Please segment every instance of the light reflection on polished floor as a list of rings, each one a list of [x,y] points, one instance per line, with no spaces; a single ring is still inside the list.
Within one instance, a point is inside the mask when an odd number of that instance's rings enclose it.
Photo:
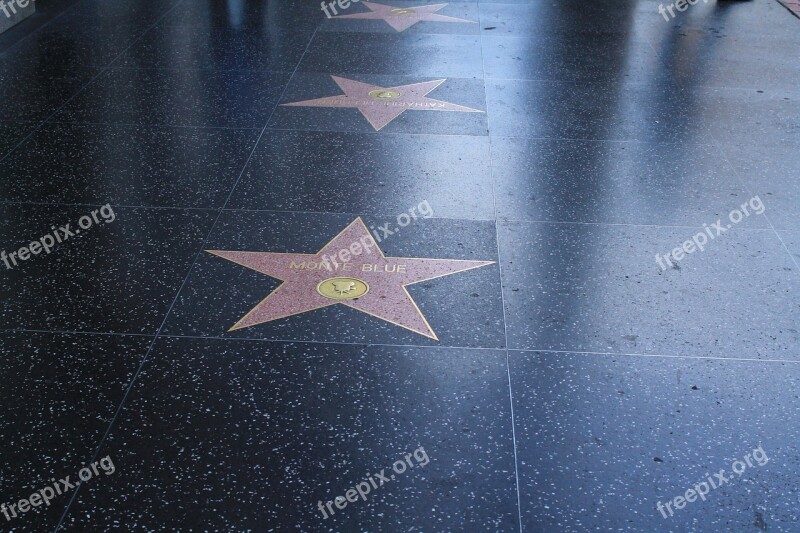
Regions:
[[[0,268],[0,357],[6,382],[0,393],[0,501],[10,513],[0,517],[2,531],[208,530],[229,531],[799,531],[800,401],[796,392],[800,375],[800,21],[776,0],[696,2],[666,21],[656,0],[463,1],[444,4],[394,0],[338,4],[330,19],[317,2],[296,0],[40,0],[37,14],[0,38],[0,251],[17,254]],[[116,469],[29,511],[19,501],[105,456]],[[46,251],[31,244],[67,224],[81,231]],[[697,497],[710,477],[724,468],[731,480]],[[80,223],[107,204],[115,219]],[[363,498],[354,488],[385,474]]]

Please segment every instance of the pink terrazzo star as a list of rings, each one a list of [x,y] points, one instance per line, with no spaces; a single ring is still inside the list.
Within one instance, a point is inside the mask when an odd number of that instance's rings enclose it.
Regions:
[[[783,5],[799,18],[800,18],[800,0],[779,0]]]
[[[428,280],[493,264],[493,261],[486,261],[385,257],[365,225],[359,216],[316,254],[290,254],[286,253],[207,250],[213,254],[284,282],[233,326],[230,331],[249,327],[317,309],[339,304],[358,310],[432,339],[439,340],[407,290],[406,286]]]
[[[469,112],[479,112],[483,111],[425,97],[447,79],[444,79],[386,88],[335,76],[330,76],[344,92],[344,95],[327,97],[290,103],[281,104],[286,106],[328,107],[333,108],[357,108],[377,132],[407,110],[438,111]]]
[[[369,8],[370,12],[333,16],[332,19],[372,19],[383,20],[398,32],[402,32],[417,23],[422,21],[441,22],[476,23],[473,21],[437,14],[437,12],[448,5],[447,3],[402,8],[370,2],[362,1],[364,5]]]

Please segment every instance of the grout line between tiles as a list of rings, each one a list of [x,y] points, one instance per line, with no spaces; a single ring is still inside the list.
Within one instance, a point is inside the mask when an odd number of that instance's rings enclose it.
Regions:
[[[744,189],[753,197],[753,190],[737,168],[732,165],[727,155],[727,149],[724,144],[715,139],[716,140],[717,148],[727,164],[732,168],[737,180]],[[790,259],[795,266],[795,273],[800,276],[800,265],[794,255],[785,243],[778,230],[776,230],[766,210],[764,210],[763,215],[774,235],[776,236],[782,247],[788,255]]]
[[[489,136],[489,167],[495,223],[494,221],[497,256],[498,271],[501,305],[503,320],[506,362],[508,395],[513,452],[518,526],[520,533],[523,531],[520,478],[519,471],[519,459],[517,453],[516,422],[514,408],[513,392],[508,345],[508,329],[503,284],[499,229],[497,217],[497,196],[495,184],[491,134]],[[486,86],[486,71],[484,53],[483,31],[480,33],[481,63],[483,74],[484,101],[487,115],[487,130],[491,133],[489,118],[488,92]],[[478,18],[479,28],[483,26],[483,22],[479,9]]]
[[[237,212],[273,214],[347,215],[358,216],[392,217],[395,213],[385,212],[360,212],[293,210],[232,208],[211,206],[201,207],[173,206],[113,204],[113,207],[123,209],[144,209],[209,211],[214,212],[220,210],[233,213]],[[502,217],[498,219],[477,217],[473,218],[450,216],[433,216],[427,218],[432,219],[477,222],[485,222],[533,224],[584,225],[653,228],[697,229],[698,225],[655,224],[565,221],[534,219],[522,219]],[[0,207],[4,205],[38,206],[93,207],[106,205],[98,203],[82,203],[40,202],[5,200],[0,199]],[[773,231],[773,226],[763,228],[739,226],[739,228],[746,231]]]
[[[210,228],[185,276],[164,316],[162,321],[137,369],[128,385],[118,406],[96,448],[90,461],[95,461],[100,453],[123,409],[125,404],[145,365],[187,281],[192,274],[195,266],[205,247],[206,243],[213,232],[225,208],[249,164],[264,134],[267,130],[267,125],[278,106],[280,101],[289,85],[287,81],[281,95],[276,102],[245,162],[236,181],[232,186],[225,202],[218,211],[216,219]],[[57,533],[79,493],[80,486],[73,493],[54,531]],[[180,1],[166,12],[150,27],[142,35],[147,33],[178,6]],[[311,43],[309,42],[300,60],[304,57]],[[114,61],[118,60],[126,51],[126,47]]]
[[[800,364],[800,359],[796,360],[780,359],[766,359],[712,356],[690,356],[657,354],[621,353],[567,350],[560,350],[544,349],[540,350],[534,349],[510,349],[508,351],[524,353],[541,353],[564,354],[591,355],[630,357],[656,358],[679,359],[704,360],[725,361],[769,363],[779,363]]]
[[[377,346],[397,348],[428,349],[442,348],[452,350],[497,351],[502,350],[510,352],[566,354],[576,354],[654,358],[671,358],[701,360],[734,361],[766,363],[781,363],[800,364],[800,358],[796,360],[789,359],[769,358],[762,359],[756,358],[666,354],[651,354],[631,352],[608,352],[577,350],[560,350],[548,348],[521,348],[466,346],[434,344],[428,345],[357,342],[325,341],[301,339],[264,338],[252,337],[232,337],[192,335],[161,333],[158,338],[222,341],[232,341],[257,342],[287,344],[316,344],[350,346]],[[29,333],[41,334],[64,335],[138,337],[152,338],[155,334],[87,331],[52,330],[44,330],[29,328],[17,328],[15,329],[0,329],[0,334]]]

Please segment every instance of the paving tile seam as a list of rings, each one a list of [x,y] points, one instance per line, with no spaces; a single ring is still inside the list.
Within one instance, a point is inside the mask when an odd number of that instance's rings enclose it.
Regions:
[[[800,1],[796,0],[777,0],[779,4],[783,5],[786,9],[796,17],[800,20]]]
[[[463,134],[456,135],[454,134],[440,134],[418,133],[392,132],[382,131],[370,131],[366,129],[362,131],[323,129],[306,129],[284,128],[272,128],[268,127],[267,131],[303,132],[326,133],[360,134],[369,135],[380,135],[384,136],[389,135],[426,136],[445,137],[475,137],[480,138],[489,137],[488,133],[479,135]]]
[[[504,341],[507,348],[509,344],[508,326],[505,297],[505,292],[502,288],[503,282],[500,238],[497,217],[497,207],[496,180],[494,174],[494,162],[491,137],[489,137],[489,177],[492,188],[492,203],[494,211],[494,219],[495,241],[497,257],[498,273],[502,311]],[[514,411],[514,403],[509,352],[505,349],[508,390],[508,395],[511,423],[515,481],[517,516],[519,532],[523,533],[522,502],[520,483],[518,449],[516,433],[516,419]],[[481,50],[481,61],[484,80],[483,84],[485,105],[487,109],[487,128],[488,126],[488,92],[486,86],[486,81],[483,32],[480,36]],[[481,21],[480,26],[484,26]]]
[[[500,81],[514,81],[529,82],[547,84],[554,84],[578,86],[594,86],[599,85],[612,86],[616,88],[638,87],[639,88],[657,88],[661,90],[670,90],[671,93],[690,90],[696,87],[703,89],[720,89],[738,91],[752,91],[763,90],[766,95],[767,91],[784,95],[800,97],[800,88],[792,90],[788,90],[783,87],[768,87],[762,88],[733,86],[707,85],[693,85],[689,86],[676,83],[672,80],[667,80],[647,82],[627,81],[623,79],[595,80],[564,80],[540,79],[496,78],[486,77],[485,82]]]
[[[682,142],[645,139],[614,139],[592,138],[577,138],[517,135],[508,135],[490,134],[489,138],[508,139],[524,139],[538,141],[580,142],[615,143],[670,145],[681,146]],[[692,143],[693,146],[710,147],[717,147],[716,141],[710,142]],[[750,141],[753,146],[758,146],[760,145],[769,146],[773,144],[765,141],[759,143],[757,139],[751,139]]]
[[[58,120],[53,119],[48,121],[44,126],[57,125],[69,125],[82,127],[91,126],[116,127],[141,127],[152,128],[175,129],[202,130],[222,130],[245,131],[260,131],[261,127],[233,126],[219,126],[197,125],[158,124],[152,123],[137,123],[115,122],[89,122],[83,121],[77,122]]]
[[[35,328],[0,328],[0,334],[9,334],[18,333],[31,334],[74,335],[103,336],[139,337],[149,338],[153,338],[156,333],[135,333],[113,332],[91,331],[48,330],[44,330]]]
[[[323,341],[294,339],[275,339],[252,337],[227,337],[160,333],[158,339],[173,338],[178,338],[198,340],[223,341],[235,341],[260,342],[286,344],[320,344],[338,346],[361,346],[365,347],[372,346],[407,348],[445,348],[454,350],[501,351],[507,350],[506,346],[490,347],[432,344],[423,345],[409,344],[395,344],[344,342]],[[62,335],[108,336],[123,337],[139,337],[152,338],[154,334],[113,332],[77,331],[31,329],[26,328],[18,328],[14,329],[0,329],[0,334],[24,333]]]
[[[302,132],[356,134],[385,135],[432,136],[441,137],[480,137],[512,139],[525,139],[541,141],[580,142],[632,143],[645,144],[678,144],[673,141],[666,141],[654,140],[645,138],[641,139],[631,138],[627,139],[613,138],[596,138],[592,137],[578,138],[547,136],[523,135],[494,134],[490,131],[485,134],[463,134],[459,135],[449,134],[439,134],[396,132],[381,131],[377,132],[368,130],[358,131],[338,129],[315,129],[283,128],[267,127],[268,131]],[[757,140],[753,140],[752,143],[755,147],[761,144]],[[702,146],[706,146],[710,143],[698,143]],[[73,124],[80,124],[77,121]],[[765,142],[764,145],[770,145]]]
[[[720,153],[725,161],[732,169],[741,187],[754,197],[752,189],[745,180],[739,169],[733,165],[728,157],[728,152],[726,146],[717,140],[717,149]],[[795,256],[786,244],[779,232],[774,226],[768,214],[765,210],[763,214],[772,231],[777,238],[786,253],[795,266],[795,274],[800,276],[800,264]],[[781,230],[784,231],[793,231],[791,230]]]
[[[508,352],[553,354],[571,354],[593,356],[628,357],[659,358],[672,359],[703,360],[708,360],[728,362],[746,362],[769,363],[779,363],[800,364],[800,359],[796,360],[786,359],[766,359],[735,357],[705,356],[674,355],[664,354],[651,354],[633,353],[627,352],[623,353],[584,351],[577,350],[525,349],[508,348]]]
[[[240,208],[227,208],[223,211],[230,212],[267,213],[286,213],[301,214],[324,215],[342,215],[359,216],[390,217],[396,217],[398,213],[386,212],[343,212],[296,210],[249,209]],[[446,220],[484,222],[495,222],[497,219],[489,218],[469,218],[450,216],[436,216],[424,217],[417,220]]]
[[[567,142],[604,143],[680,146],[680,142],[666,140],[632,139],[575,138],[546,136],[489,134],[483,135],[398,132],[381,131],[377,132],[367,130],[361,131],[343,130],[276,128],[267,128],[267,131],[299,133],[334,133],[346,135],[366,135],[424,137],[440,137],[447,138],[452,137],[510,139],[538,141]],[[142,123],[47,120],[46,125],[102,126],[111,127],[140,127],[174,129],[206,130],[260,131],[260,127],[236,126],[221,126]],[[38,125],[39,121],[26,121],[22,122],[0,119],[0,125],[4,124],[25,125]],[[759,143],[756,139],[750,142],[755,146],[762,144],[769,147],[772,143],[767,142]],[[694,146],[715,146],[715,143],[693,143]]]
[[[154,209],[180,211],[195,211],[216,212],[222,208],[222,212],[234,213],[238,212],[255,213],[300,214],[365,216],[390,218],[396,217],[397,213],[383,212],[343,212],[288,210],[252,209],[209,207],[156,206],[112,204],[112,207],[121,209],[142,210]],[[92,203],[73,203],[13,201],[0,199],[0,206],[4,205],[11,206],[15,205],[26,206],[51,206],[74,207],[101,207],[106,204]],[[471,222],[495,222],[495,219],[488,218],[468,218],[448,216],[429,216],[419,220],[447,220]]]
[[[273,339],[250,337],[227,337],[172,334],[161,333],[157,339],[189,339],[201,341],[220,341],[287,344],[300,345],[304,344],[319,345],[376,347],[422,349],[437,349],[477,351],[500,351],[532,354],[536,353],[549,354],[570,354],[594,356],[656,358],[675,359],[724,361],[737,362],[777,363],[800,364],[800,360],[767,358],[763,359],[755,358],[665,354],[648,354],[632,352],[602,352],[575,350],[561,350],[528,348],[488,347],[449,345],[438,344],[432,345],[365,343],[358,343],[289,339]],[[101,336],[153,338],[153,334],[83,331],[43,330],[18,328],[16,329],[0,329],[0,335],[7,334],[31,334]]]
[[[783,239],[780,234],[781,230],[776,230],[777,236],[783,248],[795,266],[795,271],[796,275],[800,276],[800,263],[798,263],[798,260],[788,247]],[[795,231],[794,233],[799,233]]]
[[[127,397],[135,383],[138,376],[147,360],[158,337],[160,327],[155,333],[136,371],[132,377],[115,412],[104,433],[94,450],[87,464],[95,462],[108,435],[124,404]],[[115,58],[111,63],[117,60],[144,37],[150,30],[156,26],[167,16],[186,0],[179,0],[163,13],[121,52]],[[23,140],[13,148],[15,149],[27,140],[46,123],[48,119],[54,116],[79,94],[89,86],[109,68],[107,67],[98,72],[93,78],[79,88],[77,92],[68,99]],[[81,488],[79,485],[72,493],[53,531],[58,533],[72,506]],[[0,160],[0,164],[13,153],[14,149]],[[162,327],[169,314],[170,307],[167,311],[162,322]]]
[[[234,213],[239,212],[254,213],[299,214],[389,217],[395,216],[397,213],[387,212],[357,212],[289,210],[235,208],[171,206],[113,204],[114,208],[137,210],[161,210],[215,212],[219,210],[225,212]],[[423,220],[444,220],[474,222],[491,222],[517,224],[547,224],[570,225],[587,225],[617,227],[691,229],[696,229],[701,225],[647,224],[596,222],[562,221],[531,219],[521,219],[502,217],[497,219],[487,218],[469,218],[439,215],[423,218]],[[74,207],[101,207],[106,204],[94,203],[73,203],[17,201],[0,199],[0,205],[13,206],[51,206]],[[743,226],[736,227],[746,231],[761,231],[790,232],[795,230],[790,229],[759,228]]]
[[[112,204],[112,207],[116,208],[136,210],[139,209],[145,210],[150,209],[172,210],[179,211],[202,211],[215,212],[219,210],[219,207],[194,207],[180,206],[134,205]],[[6,200],[0,199],[0,205],[41,206],[85,207],[92,207],[96,206],[101,207],[107,204],[93,203],[75,203],[53,202],[42,202],[22,201]]]
[[[203,240],[199,249],[195,255],[192,263],[187,270],[186,274],[162,320],[160,325],[152,339],[146,352],[128,385],[118,406],[96,448],[89,462],[96,461],[121,412],[147,361],[178,299],[194,269],[227,204],[230,200],[257,149],[262,138],[267,130],[267,126],[285,93],[294,74],[310,46],[309,42],[292,75],[284,86],[281,94],[272,109],[237,178],[231,187],[225,202],[217,212],[217,216]],[[72,506],[81,488],[77,487],[73,492],[53,533],[58,533]],[[157,25],[165,17],[180,5],[184,0],[179,0],[173,7],[165,12],[145,33]],[[124,50],[120,55],[124,54]]]
[[[432,81],[436,79],[458,80],[479,81],[484,81],[483,77],[453,76],[448,75],[445,73],[432,75],[400,72],[371,72],[355,71],[349,70],[345,72],[336,71],[332,72],[322,72],[318,70],[300,70],[298,73],[312,75],[328,75],[333,74],[339,76],[352,78],[385,77],[390,77],[411,78],[420,79],[424,81]]]
[[[150,124],[59,122],[51,119],[72,100],[88,88],[100,76],[103,75],[101,72],[91,79],[87,84],[81,85],[77,90],[78,91],[51,115],[42,121],[33,121],[31,125],[39,124],[29,133],[22,140],[7,151],[0,152],[0,164],[3,162],[8,162],[9,158],[14,159],[14,154],[19,155],[26,142],[32,144],[38,133],[49,124],[89,125],[120,126],[121,127],[185,128],[191,130],[215,130],[216,129],[254,131],[259,130],[260,134],[257,137],[238,177],[233,184],[224,203],[221,206],[218,205],[221,202],[213,202],[215,204],[213,207],[183,207],[166,205],[165,206],[154,206],[140,205],[140,206],[117,205],[119,209],[146,210],[146,209],[170,210],[170,211],[185,211],[184,216],[189,217],[193,212],[208,213],[208,218],[204,214],[202,224],[196,224],[205,229],[205,224],[210,224],[210,228],[202,241],[199,252],[195,256],[160,325],[154,334],[150,333],[91,332],[91,331],[55,331],[55,330],[34,330],[34,329],[15,328],[15,329],[0,329],[0,334],[19,334],[23,336],[33,332],[42,335],[91,335],[130,337],[135,341],[139,339],[142,345],[136,349],[133,359],[137,360],[132,369],[135,371],[132,378],[121,380],[121,389],[126,389],[109,422],[106,416],[105,422],[101,421],[99,433],[102,433],[104,425],[108,424],[100,440],[92,459],[102,456],[101,452],[105,450],[107,453],[112,444],[118,440],[118,433],[127,432],[125,415],[122,414],[126,404],[129,410],[133,404],[142,399],[137,397],[137,391],[146,390],[145,394],[152,394],[152,386],[145,385],[148,381],[146,379],[148,370],[160,359],[162,362],[171,359],[171,355],[164,349],[164,344],[183,346],[184,342],[175,339],[191,339],[197,342],[185,341],[185,345],[207,348],[208,344],[219,341],[244,341],[254,343],[254,342],[272,343],[277,346],[268,348],[268,352],[280,352],[284,345],[300,346],[297,351],[303,356],[316,351],[304,345],[330,345],[329,348],[321,348],[318,351],[330,351],[334,353],[354,351],[367,353],[366,350],[371,347],[377,347],[370,355],[374,355],[375,359],[379,359],[381,354],[392,350],[391,354],[404,349],[411,355],[433,357],[435,354],[439,360],[448,360],[448,357],[458,357],[460,355],[468,359],[473,355],[479,354],[475,350],[484,352],[503,350],[506,354],[507,385],[502,385],[502,377],[494,376],[492,382],[496,382],[499,394],[496,394],[498,405],[504,406],[505,392],[503,388],[508,387],[508,398],[510,403],[511,437],[512,436],[513,452],[514,452],[515,488],[517,497],[517,520],[518,520],[518,530],[522,533],[523,530],[539,530],[543,528],[538,518],[532,518],[530,497],[526,503],[525,518],[532,527],[524,527],[521,489],[520,489],[520,469],[523,471],[523,480],[530,481],[530,472],[524,473],[527,466],[522,462],[522,468],[517,456],[517,437],[519,434],[524,443],[520,446],[520,457],[525,459],[524,438],[521,436],[526,415],[525,403],[519,403],[517,413],[519,420],[515,419],[514,401],[521,402],[524,397],[525,372],[520,372],[518,362],[522,360],[539,361],[538,357],[542,357],[542,362],[545,362],[544,358],[559,358],[546,361],[546,365],[569,367],[571,364],[575,364],[579,369],[584,365],[593,366],[595,363],[586,363],[583,358],[574,356],[610,356],[615,360],[615,364],[603,363],[603,360],[596,364],[602,367],[605,364],[609,372],[624,371],[625,368],[637,369],[636,362],[638,366],[647,366],[652,363],[640,360],[633,359],[618,365],[616,363],[622,361],[616,357],[623,356],[627,358],[633,357],[663,358],[662,362],[652,362],[653,367],[670,367],[670,365],[680,366],[685,363],[666,362],[670,359],[699,360],[697,362],[686,363],[687,368],[705,367],[722,371],[737,367],[731,367],[727,365],[714,365],[714,361],[736,361],[738,364],[745,363],[751,364],[755,362],[774,363],[800,363],[800,360],[774,358],[774,359],[743,358],[743,357],[693,356],[694,355],[648,354],[651,353],[603,352],[581,351],[580,350],[552,350],[553,349],[509,348],[509,327],[506,315],[513,315],[511,308],[506,310],[505,291],[503,290],[503,276],[505,270],[501,261],[501,224],[512,223],[512,224],[573,224],[575,226],[565,229],[564,231],[574,233],[581,225],[613,226],[631,227],[631,228],[697,228],[693,225],[627,224],[628,223],[578,222],[578,221],[565,220],[533,220],[516,218],[499,217],[497,189],[501,188],[494,174],[500,173],[495,171],[496,166],[492,157],[493,143],[490,129],[486,135],[437,135],[437,134],[383,133],[387,135],[433,135],[438,137],[470,138],[470,137],[487,137],[488,141],[490,164],[489,164],[489,180],[482,179],[485,173],[481,173],[480,184],[485,184],[487,189],[489,183],[491,183],[492,205],[495,212],[492,218],[470,218],[470,217],[429,216],[436,220],[464,221],[465,222],[493,222],[496,241],[500,300],[502,305],[503,330],[504,329],[504,347],[479,347],[479,346],[468,346],[442,345],[441,343],[431,344],[431,345],[417,345],[417,344],[381,344],[381,343],[358,342],[340,342],[340,341],[309,341],[309,340],[167,334],[162,332],[164,329],[168,329],[170,316],[177,314],[182,304],[178,303],[187,283],[191,279],[200,257],[202,256],[202,249],[205,247],[205,243],[214,235],[215,229],[223,224],[222,217],[235,212],[242,212],[243,213],[305,214],[334,215],[334,216],[353,215],[358,213],[343,213],[339,211],[273,210],[273,209],[235,209],[227,206],[232,198],[235,198],[234,194],[240,185],[253,161],[256,151],[264,142],[268,142],[270,131],[289,131],[289,132],[308,133],[336,132],[344,135],[363,135],[371,131],[356,132],[356,131],[342,131],[342,130],[270,129],[268,126],[289,85],[298,73],[304,57],[306,57],[305,51],[293,73],[283,87],[283,92],[278,100],[274,102],[270,99],[267,109],[272,108],[272,111],[263,127],[213,127],[213,126],[179,126],[179,125],[157,124],[157,125],[149,125]],[[77,490],[70,497],[54,532],[69,528],[71,524],[73,528],[93,527],[94,519],[87,518],[93,514],[90,512],[85,515],[79,514],[82,505],[85,503],[83,498],[78,498]],[[145,70],[203,71],[203,72],[261,72],[253,69],[159,69],[158,67],[148,67],[143,68],[130,67],[114,67],[114,70]],[[0,209],[2,205],[26,205],[50,206],[50,205],[58,205],[58,206],[102,206],[94,203],[26,202],[0,199]],[[769,228],[743,227],[748,230],[769,231],[774,232],[786,252],[788,252],[796,267],[799,264],[781,237],[780,232],[786,233],[793,230],[777,230],[769,217],[765,216]],[[635,140],[635,139],[563,139],[563,141],[575,141],[575,142],[622,142],[622,143],[641,143],[654,145],[669,144],[668,142],[642,140]],[[484,57],[483,31],[478,32],[481,40],[481,62],[485,72],[482,78],[462,78],[463,79],[483,79],[485,101],[484,107],[488,116],[488,106],[490,105],[487,98],[487,79],[485,75],[487,64]],[[241,355],[239,348],[246,348],[246,346],[232,346],[220,343],[219,348],[224,348],[225,358],[234,358]],[[509,466],[505,460],[509,454],[507,454],[508,432],[504,430],[499,441],[502,444],[504,472],[507,472]],[[513,139],[538,139],[543,141],[562,141],[562,140],[550,137],[494,136]],[[186,6],[193,0],[174,0],[174,3],[163,16],[174,13],[175,7]],[[341,143],[344,147],[360,141],[371,142],[370,138],[349,137]],[[163,20],[159,19],[155,24],[146,30],[134,42],[140,42],[156,26],[161,25],[163,27]],[[520,4],[507,4],[498,2],[481,2],[476,0],[478,6],[507,6],[507,5],[520,5]],[[747,184],[743,182],[741,175],[744,175],[744,172],[736,171],[738,174],[733,174],[745,191],[748,190]],[[503,81],[560,81],[551,79],[528,80],[512,78],[511,79],[494,78]],[[318,30],[323,26],[320,24],[315,29],[311,40],[306,45],[306,52],[308,52]],[[502,501],[510,506],[513,497],[504,491]],[[361,213],[369,216],[391,216],[397,213]],[[489,353],[486,359],[497,363],[501,362],[494,357],[499,357],[499,354]],[[90,505],[89,511],[103,510],[103,504]],[[747,352],[755,352],[756,354],[765,351],[763,346],[755,347]],[[505,527],[512,529],[511,522],[511,512],[507,513],[508,522],[504,521]],[[751,369],[758,370],[775,368],[771,366],[755,365]],[[498,417],[504,429],[508,421],[504,412],[502,417]],[[447,352],[440,354],[422,349],[432,348],[438,350],[444,349]],[[187,329],[192,332],[192,330],[211,329],[213,332],[214,328],[197,327],[189,327]],[[118,356],[118,350],[111,350],[105,356]],[[723,89],[750,89],[750,88],[716,86]],[[190,258],[193,252],[193,246],[189,246],[186,259]],[[489,318],[491,316],[497,317],[497,313],[479,313]],[[189,357],[186,369],[196,365]],[[197,232],[201,234],[190,242],[199,241],[203,234],[202,229]],[[164,291],[163,304],[167,302],[169,291]],[[93,180],[96,179],[98,174],[102,176],[102,172],[92,173],[90,176]],[[776,215],[780,215],[786,211],[786,209],[781,210],[774,208]],[[114,496],[114,508],[119,508],[119,500]],[[507,242],[502,243],[504,249],[514,246]],[[216,190],[223,194],[227,187],[218,187]],[[722,156],[729,165],[727,152],[723,152]],[[515,390],[512,385],[512,374],[518,395],[513,394]],[[771,525],[781,528],[781,522],[772,522]],[[79,337],[76,341],[96,342]],[[719,147],[716,140],[707,146]],[[793,377],[794,366],[786,375]],[[636,166],[641,168],[641,159],[637,158]],[[763,235],[749,233],[755,238],[761,238]],[[75,2],[85,6],[88,0]],[[264,360],[263,364],[269,366],[270,358]],[[784,265],[784,260],[778,258],[776,262]],[[210,356],[214,355],[215,349],[208,350]],[[517,369],[515,373],[512,373],[512,362]],[[629,526],[634,528],[632,520],[627,521]],[[496,38],[498,36],[487,34],[487,38]],[[547,227],[538,228],[544,232],[548,231]],[[587,393],[587,398],[591,400],[593,394]],[[83,447],[77,455],[82,458]],[[252,140],[250,134],[246,134],[250,143]],[[530,173],[521,177],[530,179]],[[386,339],[388,335],[380,335],[379,338]],[[450,187],[452,180],[444,182]],[[675,217],[680,219],[690,219],[691,217]],[[480,150],[483,151],[483,142],[480,142]],[[574,81],[564,80],[564,83],[574,83]],[[436,241],[426,240],[422,244]],[[483,26],[483,17],[480,18],[481,26]],[[216,213],[216,219],[209,214]],[[489,229],[478,224],[475,225],[482,228]],[[537,486],[541,484],[538,481],[534,480]],[[157,316],[161,316],[160,307]],[[86,496],[87,490],[84,490],[83,496]],[[701,89],[706,86],[696,85]],[[715,134],[709,135],[709,138],[716,136]],[[660,331],[654,331],[653,333],[660,334]],[[528,90],[520,90],[520,94]],[[498,139],[494,145],[500,144]],[[756,146],[759,144],[757,141],[753,142]],[[675,330],[680,333],[682,328]],[[660,338],[653,334],[654,339]],[[783,217],[777,216],[777,221]],[[791,356],[791,351],[785,350]],[[499,380],[494,380],[494,377],[499,377]],[[231,181],[227,178],[224,183]],[[361,32],[348,33],[350,35]],[[96,139],[96,135],[89,136]],[[361,351],[357,347],[363,346]],[[701,360],[706,362],[702,364],[699,362]],[[780,253],[776,253],[775,256],[780,256]],[[611,152],[613,149],[605,148]],[[258,369],[262,363],[259,361]],[[653,49],[653,44],[648,42]],[[770,244],[775,245],[770,239]],[[694,147],[698,143],[692,143]],[[283,155],[279,159],[283,161]],[[547,328],[552,331],[555,328]],[[165,500],[165,504],[171,504]],[[374,32],[376,34],[385,32]],[[552,229],[550,231],[561,231]],[[143,340],[147,338],[150,342]],[[521,426],[517,428],[518,422]],[[219,159],[213,162],[222,161]],[[197,215],[199,219],[201,216],[200,214]],[[408,34],[410,39],[412,34]],[[655,232],[650,232],[650,234],[655,234]],[[170,287],[175,284],[170,283]],[[212,436],[214,431],[212,426]],[[135,487],[134,492],[138,492]],[[242,158],[236,159],[237,162]],[[441,35],[450,35],[450,34],[441,34]],[[261,118],[261,115],[258,115],[258,118]],[[233,171],[235,172],[235,163]],[[233,178],[233,175],[227,177]],[[602,232],[602,229],[596,230]],[[800,274],[800,268],[797,271]],[[371,521],[374,517],[368,519]],[[505,274],[510,275],[507,271]],[[702,348],[702,344],[698,346]],[[392,138],[387,139],[387,142]],[[646,234],[642,231],[641,234]],[[628,305],[631,305],[629,300]],[[494,340],[499,341],[499,338]],[[92,439],[93,442],[97,439]],[[112,63],[117,60],[119,56]],[[715,87],[715,86],[708,86],[708,87]],[[487,122],[487,129],[488,129],[488,122]],[[681,335],[685,334],[685,331]]]
[[[120,122],[100,122],[78,121],[49,120],[45,125],[60,125],[89,126],[93,125],[104,126],[164,128],[198,130],[225,130],[260,131],[261,127],[235,126],[182,125],[178,124],[136,123]],[[376,134],[398,136],[448,137],[487,137],[487,135],[453,134],[423,133],[396,132],[354,131],[332,130],[319,130],[276,128],[268,128],[268,131],[280,131],[306,133],[336,133],[358,135]],[[34,125],[39,123],[37,121],[21,122],[0,119],[0,125],[6,124],[21,125],[29,124]],[[608,142],[652,142],[650,141],[608,140]],[[507,139],[515,137],[502,136]]]
[[[0,159],[0,164],[3,164],[9,157],[15,153],[17,149],[30,140],[34,134],[41,130],[42,126],[47,122],[49,118],[56,115],[59,111],[71,101],[95,80],[102,73],[98,73],[93,77],[81,85],[72,96],[71,96],[49,116],[39,122],[35,121],[30,122],[34,125],[30,132],[9,149]]]
[[[650,224],[615,223],[605,222],[589,222],[567,221],[537,220],[519,219],[515,219],[500,217],[497,222],[521,224],[548,224],[571,225],[585,225],[608,226],[655,228],[693,229],[696,229],[702,226],[702,224],[695,225]],[[736,228],[751,231],[769,231],[773,228],[758,228],[743,226]]]
[[[39,124],[40,120],[15,119],[2,118],[0,121],[0,125],[34,125]]]
[[[426,36],[449,37],[478,37],[479,33],[443,33],[436,31],[426,31],[422,32],[410,33],[405,36]],[[378,31],[356,31],[336,30],[330,29],[332,30],[324,30],[320,33],[327,35],[336,35],[340,34],[355,35],[392,35],[391,33]]]
[[[44,119],[6,153],[0,160],[0,166],[21,146],[25,143],[47,123],[49,119],[55,116],[74,99],[91,85],[111,67],[111,65],[126,53],[131,48],[135,45],[154,27],[161,21],[161,19],[181,4],[185,0],[177,0],[175,4],[164,12],[156,21],[141,32],[138,37],[132,39],[129,45],[125,48],[105,67],[97,69],[97,72],[88,81],[82,82],[80,87],[66,100],[48,116]]]
[[[40,32],[45,28],[60,18],[75,7],[88,1],[89,0],[78,0],[60,13],[30,33],[23,36],[19,39],[7,49],[1,52],[0,53],[0,61],[4,60],[11,55],[10,53],[22,43]]]
[[[783,94],[800,95],[800,90],[788,90],[784,87],[777,86],[761,85],[757,88],[748,86],[705,84],[704,83],[687,85],[683,84],[673,84],[672,88],[680,90],[685,89],[703,88],[708,89],[721,89],[753,91],[758,90],[770,91]],[[623,73],[616,78],[579,80],[569,79],[547,78],[501,78],[487,77],[485,81],[495,81],[548,82],[570,84],[593,83],[602,84],[606,83],[610,84],[619,85],[624,82],[626,77]],[[663,86],[663,84],[654,82],[629,82],[630,84],[646,86],[653,85]]]
[[[252,69],[229,69],[213,67],[201,68],[177,67],[140,67],[118,66],[113,66],[110,65],[104,68],[110,71],[131,71],[133,70],[177,72],[211,72],[234,73],[238,72],[245,73],[263,73],[265,72],[279,74],[292,74],[292,72],[287,70],[270,68]]]
[[[663,140],[641,139],[601,139],[579,138],[565,138],[543,137],[504,135],[489,135],[490,139],[503,140],[526,140],[540,142],[588,143],[601,145],[606,143],[619,144],[648,145],[679,147],[687,146],[684,141]],[[692,142],[690,146],[705,148],[717,148],[713,142]]]

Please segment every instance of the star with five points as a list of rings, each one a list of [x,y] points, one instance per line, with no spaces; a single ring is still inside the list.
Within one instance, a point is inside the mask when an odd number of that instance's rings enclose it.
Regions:
[[[283,104],[283,106],[321,107],[336,108],[357,108],[377,132],[407,110],[438,111],[481,113],[482,111],[459,105],[430,98],[425,96],[447,80],[443,79],[393,87],[382,87],[331,75],[332,78],[345,94]]]
[[[210,253],[282,281],[278,287],[233,326],[230,331],[249,327],[298,314],[338,304],[360,311],[432,339],[439,340],[406,288],[409,285],[493,264],[495,261],[482,261],[418,258],[386,257],[359,216],[315,254],[299,254],[267,252],[206,250]],[[351,257],[343,254],[346,249]]]
[[[362,3],[371,11],[367,12],[333,16],[332,19],[372,19],[383,20],[398,32],[402,32],[420,21],[443,22],[476,23],[473,21],[447,16],[436,13],[448,5],[447,3],[400,8],[372,2],[364,1]]]

